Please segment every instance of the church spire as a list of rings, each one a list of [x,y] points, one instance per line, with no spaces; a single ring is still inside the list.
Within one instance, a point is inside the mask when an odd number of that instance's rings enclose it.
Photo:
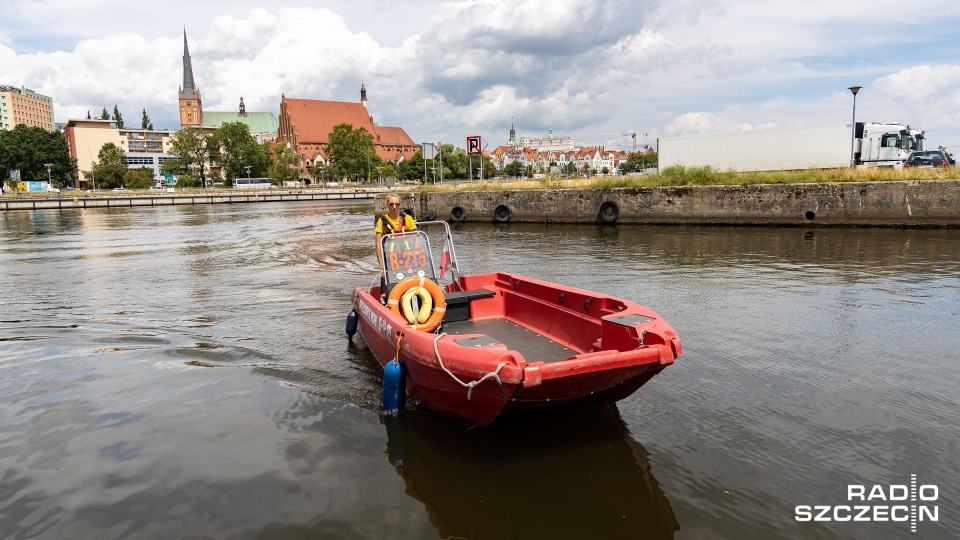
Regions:
[[[512,145],[516,146],[516,133],[515,131],[513,117],[511,117],[511,128],[509,134],[509,141]]]
[[[202,116],[203,118],[201,96],[196,86],[192,69],[191,59],[188,47],[186,32],[184,26],[183,79],[183,85],[179,91],[180,124],[182,128],[190,126],[194,127],[202,125]]]
[[[184,41],[183,64],[183,76],[182,97],[187,98],[193,98],[197,92],[194,80],[192,69],[191,59],[188,47],[186,31],[184,26]]]
[[[365,86],[362,80],[361,84],[360,99],[361,104],[366,108],[367,106],[367,98]]]

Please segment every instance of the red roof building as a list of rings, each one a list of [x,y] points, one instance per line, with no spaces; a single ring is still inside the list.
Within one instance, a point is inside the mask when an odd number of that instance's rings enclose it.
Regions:
[[[420,147],[401,127],[389,127],[376,125],[367,110],[365,86],[361,86],[361,99],[359,103],[287,98],[283,94],[281,102],[278,135],[278,141],[287,144],[301,159],[300,168],[302,177],[308,177],[308,169],[317,163],[327,164],[325,153],[325,146],[328,142],[329,135],[335,125],[346,123],[352,125],[354,129],[362,128],[373,135],[377,155],[384,161],[391,161],[397,164],[413,156]]]

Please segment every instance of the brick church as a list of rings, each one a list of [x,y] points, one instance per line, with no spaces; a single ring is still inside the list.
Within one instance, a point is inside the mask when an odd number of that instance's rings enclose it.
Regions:
[[[241,96],[238,112],[203,111],[201,94],[195,83],[186,34],[184,30],[183,81],[179,94],[180,126],[214,129],[227,122],[243,122],[250,126],[251,133],[258,141],[273,140],[285,144],[300,156],[300,176],[309,181],[308,169],[318,163],[329,164],[323,151],[333,126],[342,123],[349,123],[356,129],[363,128],[373,135],[377,155],[385,162],[391,162],[398,166],[417,152],[419,147],[401,127],[381,126],[375,123],[368,110],[365,84],[361,84],[359,103],[288,98],[282,93],[279,120],[272,113],[247,112]]]
[[[368,110],[365,85],[361,84],[359,103],[289,98],[282,94],[278,135],[278,141],[288,144],[301,158],[301,175],[306,177],[306,171],[316,163],[328,164],[324,149],[330,133],[335,125],[342,123],[351,124],[354,129],[363,128],[373,136],[377,155],[385,162],[391,162],[397,165],[410,158],[418,151],[419,145],[400,127],[381,126],[375,123]]]

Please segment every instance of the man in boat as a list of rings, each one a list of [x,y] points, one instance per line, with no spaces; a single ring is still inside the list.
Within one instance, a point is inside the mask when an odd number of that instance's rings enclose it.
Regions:
[[[415,219],[410,215],[400,211],[400,196],[394,193],[390,193],[387,198],[387,204],[388,212],[376,220],[375,233],[375,237],[376,251],[381,273],[381,290],[385,290],[386,286],[383,276],[384,274],[384,260],[381,241],[383,234],[392,234],[411,231],[416,229]],[[381,301],[385,303],[385,296],[381,294]]]

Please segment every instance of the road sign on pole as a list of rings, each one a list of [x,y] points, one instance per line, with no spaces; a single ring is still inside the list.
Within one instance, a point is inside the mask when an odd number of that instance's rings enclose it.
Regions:
[[[436,153],[436,148],[434,144],[430,143],[422,143],[422,151],[424,159],[435,159]]]
[[[467,136],[467,153],[471,155],[481,154],[481,136]]]

